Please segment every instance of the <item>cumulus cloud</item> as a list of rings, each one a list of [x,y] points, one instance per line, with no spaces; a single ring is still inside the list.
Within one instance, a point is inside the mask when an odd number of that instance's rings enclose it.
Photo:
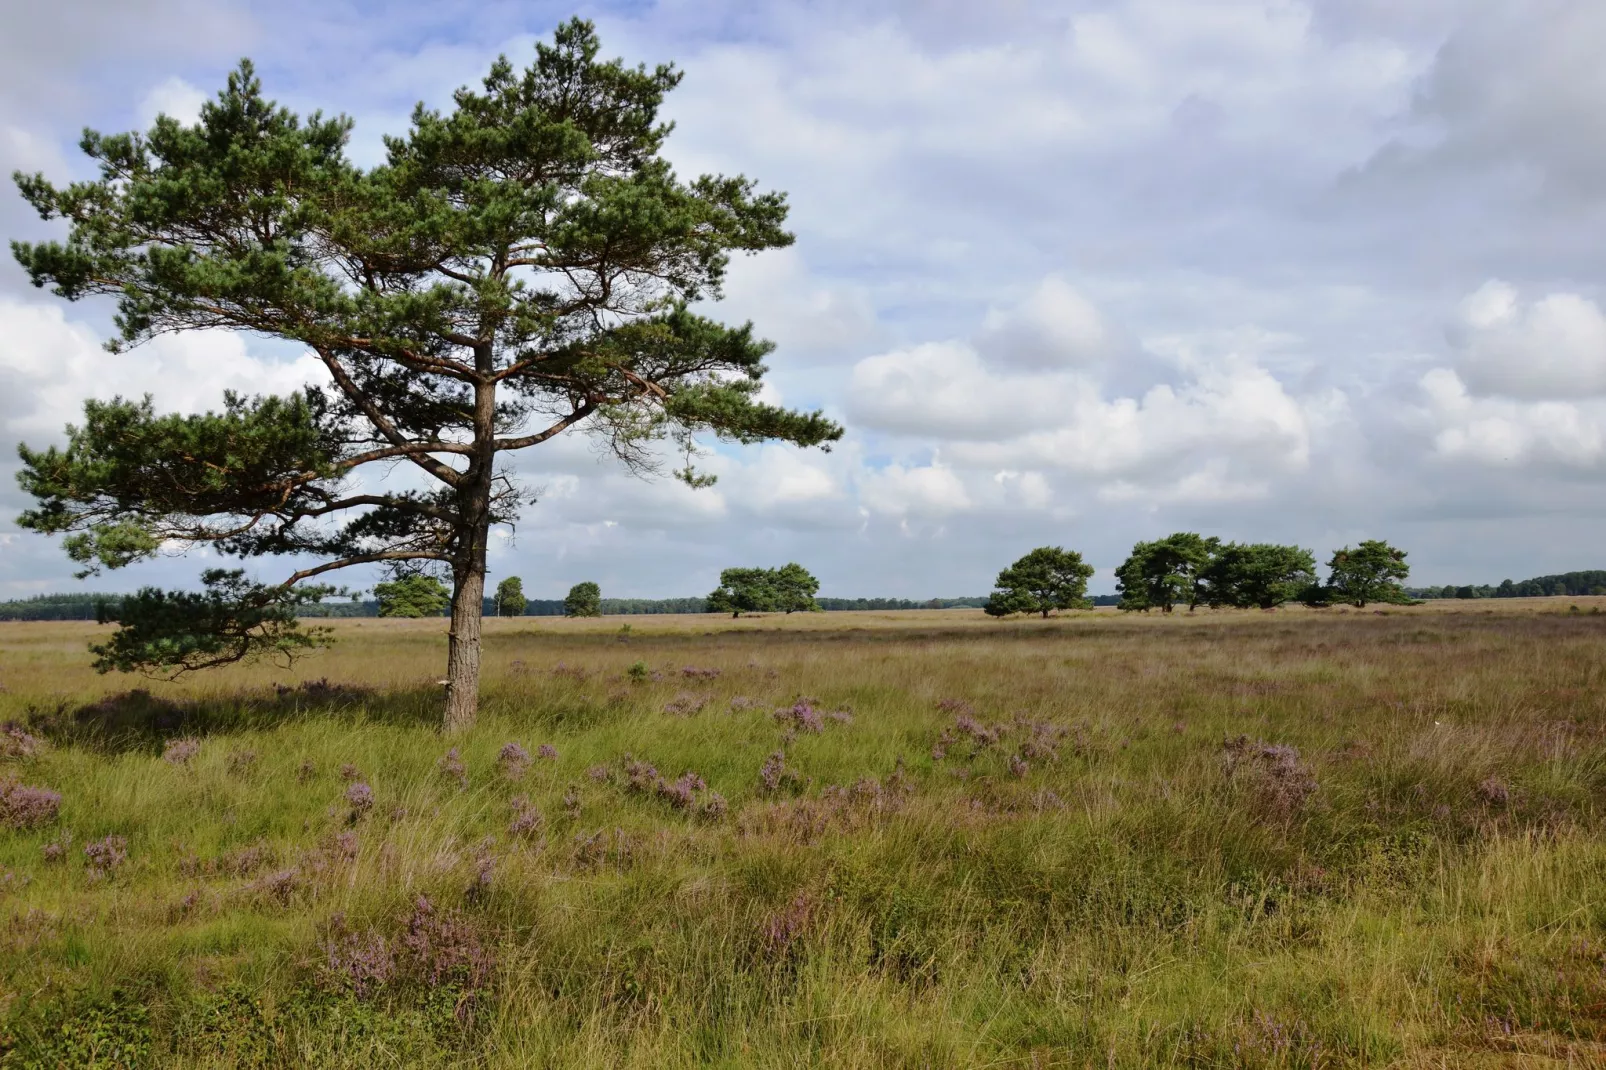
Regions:
[[[1475,396],[1453,370],[1440,368],[1427,373],[1421,383],[1436,430],[1433,437],[1434,449],[1439,458],[1466,460],[1486,465],[1517,469],[1529,465],[1557,465],[1572,468],[1598,468],[1606,452],[1606,434],[1602,421],[1606,408],[1598,404],[1586,406],[1560,401],[1527,402],[1508,398]]]
[[[142,99],[137,110],[139,128],[144,129],[153,124],[158,115],[164,114],[184,124],[193,124],[199,117],[201,106],[209,99],[207,94],[181,78],[173,75],[152,88]]]
[[[978,340],[979,349],[997,363],[1032,369],[1090,366],[1100,364],[1111,355],[1113,339],[1101,313],[1087,297],[1059,275],[1050,275],[1037,285],[1025,300],[1015,307],[990,309]]]
[[[886,515],[922,519],[935,519],[971,509],[972,502],[963,482],[952,469],[933,461],[930,465],[906,467],[896,463],[860,476],[861,501],[869,511]]]
[[[1606,393],[1606,317],[1594,301],[1573,293],[1555,293],[1525,304],[1514,286],[1493,279],[1464,300],[1448,335],[1458,351],[1457,371],[1472,392],[1529,400],[1578,398]]]

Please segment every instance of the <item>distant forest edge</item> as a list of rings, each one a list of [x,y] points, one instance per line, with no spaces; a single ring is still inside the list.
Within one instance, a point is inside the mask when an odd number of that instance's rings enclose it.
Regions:
[[[26,599],[0,603],[0,621],[95,620],[102,605],[113,607],[120,603],[120,596],[86,593],[76,594],[45,594]],[[873,611],[966,608],[981,608],[988,600],[983,596],[921,600],[882,598],[842,598],[820,597],[815,600],[825,611]],[[706,597],[663,599],[602,598],[601,607],[604,615],[694,614],[706,612]],[[351,601],[332,600],[306,609],[301,615],[312,617],[359,618],[379,616],[377,600]],[[525,616],[564,616],[563,599],[532,599],[526,601]],[[1119,600],[1117,596],[1100,596],[1093,601],[1102,605],[1113,605]],[[496,615],[493,599],[486,598],[484,610],[487,617]]]
[[[1408,595],[1420,599],[1466,599],[1524,597],[1606,595],[1606,570],[1588,570],[1489,585],[1406,588]],[[115,605],[121,596],[80,593],[41,595],[22,600],[0,602],[0,621],[94,620],[101,604]],[[883,598],[841,598],[821,597],[816,600],[825,611],[876,611],[963,608],[979,608],[987,603],[986,596],[918,600]],[[700,597],[661,599],[603,598],[601,604],[604,615],[694,614],[706,612],[706,598]],[[333,601],[308,609],[306,616],[333,617],[377,617],[378,601]],[[563,616],[565,607],[562,599],[535,599],[526,601],[526,616]],[[1098,595],[1091,598],[1096,606],[1118,605],[1119,595]],[[493,599],[485,599],[485,615],[494,616]]]

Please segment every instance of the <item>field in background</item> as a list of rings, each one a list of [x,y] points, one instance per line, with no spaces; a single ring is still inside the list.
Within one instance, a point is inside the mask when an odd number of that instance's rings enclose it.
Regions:
[[[338,645],[289,671],[265,664],[163,684],[93,674],[83,647],[93,624],[0,624],[0,715],[27,730],[4,737],[6,780],[61,793],[57,819],[0,835],[0,1006],[5,1066],[855,1066],[1542,1067],[1606,1063],[1606,598],[1437,602],[1415,608],[1126,616],[1103,610],[1047,621],[993,621],[974,611],[488,621],[484,714],[475,731],[446,741],[434,731],[445,621],[335,621]],[[0,811],[23,822],[42,804],[8,789]]]

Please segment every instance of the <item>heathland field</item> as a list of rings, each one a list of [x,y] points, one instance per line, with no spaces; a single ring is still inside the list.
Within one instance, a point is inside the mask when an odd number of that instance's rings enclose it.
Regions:
[[[1606,617],[1591,598],[1433,604],[1416,608],[1124,617],[1109,611],[1003,623],[974,612],[489,621],[485,702],[478,727],[450,739],[437,733],[445,621],[338,621],[338,644],[290,670],[262,665],[164,683],[94,675],[84,648],[92,625],[0,624],[0,718],[8,719],[0,807],[0,1066],[966,1067],[1580,1067],[1606,1064]]]

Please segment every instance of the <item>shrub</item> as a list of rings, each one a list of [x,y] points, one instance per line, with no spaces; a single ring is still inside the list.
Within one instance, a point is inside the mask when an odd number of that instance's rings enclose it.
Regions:
[[[0,783],[0,824],[17,829],[30,829],[37,828],[55,821],[58,815],[61,799],[60,794],[47,788],[29,786],[13,782]]]

